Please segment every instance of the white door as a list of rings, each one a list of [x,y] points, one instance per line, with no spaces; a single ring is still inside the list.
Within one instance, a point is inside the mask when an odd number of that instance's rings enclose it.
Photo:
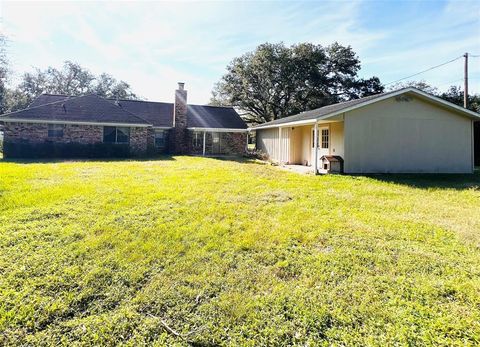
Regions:
[[[319,127],[318,131],[319,137],[318,141],[319,149],[319,153],[318,157],[320,158],[324,155],[329,155],[330,153],[330,136],[329,127],[327,126],[325,127]]]
[[[330,153],[330,134],[329,127],[327,126],[319,126],[318,129],[318,154],[319,166],[317,167],[321,168],[320,162],[321,164],[320,158],[324,155],[329,155]],[[315,156],[314,147],[314,129],[312,129],[312,135],[311,139],[312,147],[312,164],[314,161]]]

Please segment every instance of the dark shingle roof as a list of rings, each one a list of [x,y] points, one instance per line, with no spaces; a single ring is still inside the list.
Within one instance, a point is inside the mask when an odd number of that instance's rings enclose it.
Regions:
[[[137,115],[151,124],[155,127],[173,127],[173,111],[174,107],[173,103],[154,102],[135,100],[118,100],[118,106],[136,115]]]
[[[47,104],[49,103],[61,101],[66,99],[70,97],[68,95],[48,94],[41,94],[33,100],[33,102],[27,107],[34,107]]]
[[[319,117],[338,112],[344,109],[361,104],[367,101],[371,101],[380,97],[383,97],[389,94],[397,93],[400,90],[396,90],[390,92],[378,94],[357,99],[339,103],[326,106],[312,110],[306,111],[299,114],[286,117],[261,124],[252,128],[254,129],[258,127],[273,125],[278,125],[292,122],[308,120],[313,120]]]
[[[187,105],[187,127],[210,128],[242,129],[248,129],[246,124],[232,107],[205,106],[195,105]]]
[[[35,99],[27,109],[6,115],[5,118],[13,118],[74,121],[97,122],[104,122],[123,123],[122,119],[129,118],[124,114],[129,114],[130,118],[135,117],[140,124],[147,123],[157,127],[173,127],[173,120],[174,104],[170,103],[143,101],[139,100],[107,99],[94,95],[78,97],[54,94],[42,94]],[[187,105],[187,127],[235,129],[247,129],[247,125],[232,107],[226,107]],[[106,103],[112,110],[107,114],[101,113]],[[63,103],[69,112],[66,113],[58,109]],[[73,114],[78,111],[78,115]]]
[[[173,127],[173,103],[154,102],[137,100],[128,100],[122,99],[118,100],[114,99],[105,99],[117,104],[119,106],[125,110],[138,116],[145,120],[154,126],[163,127]],[[35,99],[30,105],[29,107],[34,107],[45,104],[64,100],[70,97],[66,95],[50,94],[42,94]]]
[[[15,119],[33,120],[56,121],[89,122],[102,123],[135,124],[149,125],[149,123],[143,119],[119,107],[112,102],[95,95],[87,95],[85,96],[71,97],[61,100],[37,106],[31,106],[26,109],[6,114],[0,117],[0,120],[5,119]]]

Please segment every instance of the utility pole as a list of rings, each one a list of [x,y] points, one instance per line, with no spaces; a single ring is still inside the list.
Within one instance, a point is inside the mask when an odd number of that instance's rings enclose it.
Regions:
[[[465,59],[464,66],[464,108],[467,108],[468,106],[468,53],[466,53],[463,55]]]

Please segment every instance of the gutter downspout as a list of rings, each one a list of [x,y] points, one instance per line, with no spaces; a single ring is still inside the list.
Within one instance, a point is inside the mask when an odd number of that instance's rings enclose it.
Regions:
[[[318,123],[316,122],[314,126],[314,167],[314,174],[317,175],[318,173]]]

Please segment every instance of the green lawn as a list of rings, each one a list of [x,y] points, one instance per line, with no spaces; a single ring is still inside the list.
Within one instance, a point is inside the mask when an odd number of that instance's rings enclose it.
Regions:
[[[259,163],[188,157],[174,157],[159,160],[94,162],[0,162],[0,345],[141,345],[145,344],[210,346],[219,345],[271,346],[276,345],[462,345],[480,345],[480,175],[452,176],[301,176]]]

